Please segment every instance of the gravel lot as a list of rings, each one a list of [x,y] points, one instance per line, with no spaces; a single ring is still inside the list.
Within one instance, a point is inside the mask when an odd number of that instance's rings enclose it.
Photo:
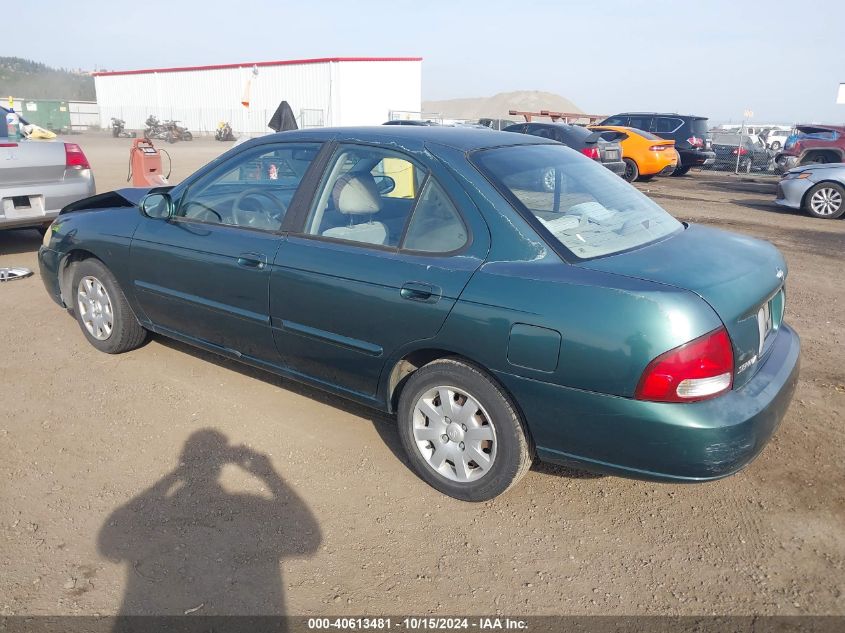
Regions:
[[[845,337],[845,221],[823,221],[775,208],[773,180],[695,171],[685,178],[665,178],[637,185],[680,219],[709,224],[771,240],[786,254],[790,267],[787,317],[803,340],[802,376],[796,397],[782,426],[760,458],[738,476],[703,485],[664,485],[589,475],[539,464],[508,496],[473,506],[443,497],[420,481],[405,463],[393,421],[345,401],[162,338],[122,357],[100,354],[87,344],[74,320],[49,300],[38,277],[0,285],[0,372],[0,615],[150,613],[437,614],[845,614],[845,476],[845,371],[842,366]],[[77,138],[93,164],[100,192],[124,185],[130,140],[86,135]],[[20,265],[37,269],[36,254],[40,239],[35,231],[0,232],[0,266]],[[231,145],[200,139],[166,148],[173,157],[175,182]]]

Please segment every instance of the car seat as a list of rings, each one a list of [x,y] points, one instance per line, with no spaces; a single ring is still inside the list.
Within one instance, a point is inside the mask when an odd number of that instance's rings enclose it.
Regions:
[[[385,244],[388,233],[385,223],[373,220],[373,216],[380,212],[382,202],[374,179],[370,173],[348,174],[339,177],[332,188],[332,200],[334,208],[343,216],[348,217],[348,225],[328,228],[322,232],[323,236],[372,244]]]

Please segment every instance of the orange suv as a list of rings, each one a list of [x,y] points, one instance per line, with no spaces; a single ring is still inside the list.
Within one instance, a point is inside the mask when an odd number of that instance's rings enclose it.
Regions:
[[[678,152],[674,149],[675,141],[667,140],[645,131],[634,128],[621,126],[599,125],[588,127],[594,131],[603,132],[602,136],[605,140],[619,142],[623,151],[623,159],[625,163],[625,171],[623,176],[629,183],[638,179],[647,180],[657,175],[668,175],[674,172],[678,163]]]

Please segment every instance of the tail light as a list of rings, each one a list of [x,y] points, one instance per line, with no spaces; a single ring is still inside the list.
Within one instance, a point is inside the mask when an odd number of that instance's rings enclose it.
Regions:
[[[732,385],[734,360],[730,339],[724,327],[720,328],[690,342],[667,352],[652,360],[643,372],[635,393],[636,399],[662,402],[691,402],[714,397],[729,390]]]
[[[581,149],[581,153],[590,158],[594,160],[600,160],[600,153],[598,147],[587,147]]]
[[[692,147],[702,148],[705,144],[704,139],[694,136],[691,137],[686,140]]]
[[[649,147],[649,151],[664,151],[671,146],[665,145],[654,145]]]
[[[64,143],[66,159],[65,169],[72,169],[80,170],[84,169],[90,169],[90,165],[84,153],[79,145],[75,143]]]
[[[738,154],[741,156],[745,155],[749,153],[747,149],[743,147],[739,147],[732,150],[732,155],[736,155]]]

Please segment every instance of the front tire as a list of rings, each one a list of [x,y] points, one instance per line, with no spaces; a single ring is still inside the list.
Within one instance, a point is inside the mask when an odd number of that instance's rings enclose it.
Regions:
[[[402,391],[398,407],[398,426],[400,438],[413,468],[422,479],[444,494],[465,501],[485,501],[500,495],[516,484],[531,466],[534,450],[528,433],[511,399],[485,372],[456,359],[445,358],[435,361],[412,373]]]
[[[804,204],[804,210],[810,215],[817,218],[826,219],[833,219],[841,217],[845,211],[845,188],[836,183],[830,182],[823,182],[815,185],[809,189],[805,197]]]
[[[628,158],[624,158],[623,160],[625,164],[625,171],[623,177],[628,183],[636,181],[639,177],[639,171],[638,167],[636,163],[633,159]]]
[[[73,273],[72,287],[74,294],[74,313],[82,331],[89,343],[100,351],[111,354],[123,353],[139,347],[146,339],[147,333],[138,322],[116,280],[112,274],[98,259],[87,259],[77,265]]]

